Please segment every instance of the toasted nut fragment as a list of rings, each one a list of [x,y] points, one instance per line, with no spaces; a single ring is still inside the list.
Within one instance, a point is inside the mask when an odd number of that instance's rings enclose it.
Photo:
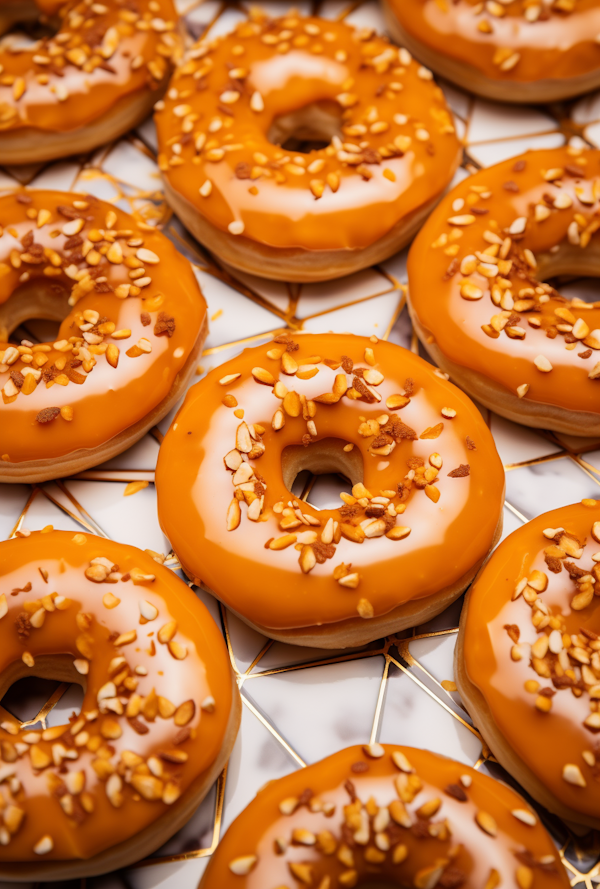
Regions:
[[[476,822],[483,831],[491,836],[495,837],[497,834],[497,825],[493,817],[484,811],[479,810],[475,817]]]
[[[232,860],[229,864],[229,869],[236,875],[244,876],[250,873],[258,861],[257,855],[247,855],[245,856],[241,856]]]
[[[196,709],[195,702],[191,699],[186,701],[178,707],[175,713],[174,720],[175,726],[182,727],[188,724],[194,717]]]
[[[547,589],[548,583],[548,578],[546,574],[538,570],[534,570],[528,578],[528,585],[539,592],[543,592]]]
[[[254,379],[258,382],[270,386],[274,386],[276,381],[272,374],[267,370],[263,368],[259,367],[254,367],[251,372]]]
[[[272,427],[274,431],[280,431],[284,427],[285,423],[285,415],[283,410],[279,409],[275,411],[272,420]]]
[[[134,773],[131,779],[131,783],[135,790],[146,800],[156,800],[162,798],[164,787],[163,781],[152,775]]]
[[[534,879],[534,873],[532,869],[525,865],[520,865],[517,869],[515,877],[519,889],[530,889]]]
[[[411,529],[407,527],[398,526],[394,526],[385,536],[391,540],[400,540],[406,538],[411,533]]]
[[[33,848],[34,853],[38,855],[44,855],[49,853],[54,847],[53,838],[47,834],[42,837],[38,841]]]
[[[338,579],[338,583],[344,587],[352,589],[356,589],[360,582],[360,577],[358,573],[354,572],[343,576]]]
[[[377,759],[383,757],[385,753],[385,748],[379,743],[374,742],[363,746],[363,750],[365,754],[371,758]]]
[[[278,551],[286,548],[296,543],[297,539],[297,534],[288,534],[272,540],[269,544],[269,549]]]
[[[186,647],[180,643],[176,641],[169,641],[168,644],[168,649],[170,653],[175,659],[180,660],[184,660],[187,656],[188,652]]]
[[[519,809],[511,810],[511,814],[520,821],[525,824],[529,826],[535,826],[537,823],[537,818],[535,814],[530,810],[524,809]]]
[[[237,529],[241,521],[241,510],[238,499],[234,498],[230,503],[227,513],[227,518],[226,522],[227,530],[230,531]]]
[[[299,801],[296,797],[292,797],[284,799],[280,802],[279,807],[280,812],[285,815],[291,815],[296,809],[298,807]]]
[[[562,776],[565,781],[570,784],[581,787],[587,787],[586,782],[579,767],[575,764],[568,763],[563,767]]]
[[[299,395],[294,391],[290,391],[283,397],[283,409],[290,417],[298,417],[301,413],[301,401]]]
[[[177,631],[177,623],[173,620],[163,625],[160,629],[157,634],[157,638],[160,643],[165,644],[173,639]]]
[[[287,375],[293,375],[297,372],[298,368],[298,364],[297,363],[289,352],[284,352],[281,357],[281,368],[283,372]]]
[[[311,545],[306,545],[302,547],[299,559],[300,566],[303,573],[307,574],[316,566],[316,555]]]

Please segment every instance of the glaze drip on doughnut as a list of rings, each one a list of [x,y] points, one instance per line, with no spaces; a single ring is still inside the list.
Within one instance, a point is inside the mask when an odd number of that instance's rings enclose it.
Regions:
[[[205,608],[173,573],[142,551],[88,535],[49,530],[0,544],[3,572],[0,599],[0,669],[3,693],[18,676],[53,674],[86,686],[80,714],[71,716],[67,724],[44,729],[24,728],[0,707],[0,863],[90,858],[131,838],[166,813],[213,766],[220,753],[232,709],[231,673],[221,635]]]
[[[375,743],[366,746],[349,748],[283,778],[268,783],[230,827],[210,861],[200,889],[265,889],[269,887],[311,886],[328,889],[376,884],[446,889],[507,886],[540,889],[568,887],[569,881],[554,845],[534,812],[515,791],[474,769],[426,751]]]
[[[366,247],[388,233],[402,218],[432,201],[446,186],[458,162],[460,149],[442,92],[433,82],[431,72],[414,61],[406,50],[395,47],[371,29],[355,30],[344,23],[295,15],[273,20],[258,12],[226,36],[200,42],[177,71],[156,116],[160,148],[159,163],[169,186],[216,228],[274,247],[317,251]],[[277,120],[315,105],[315,116],[324,115],[327,147],[304,152],[287,151],[269,139],[269,131]]]
[[[532,152],[482,171],[464,180],[446,197],[427,222],[412,247],[408,264],[411,308],[426,346],[431,346],[443,367],[443,358],[493,381],[525,402],[531,401],[595,415],[598,423],[600,388],[600,302],[591,303],[563,297],[543,278],[576,270],[578,274],[599,274],[599,244],[600,152],[568,148]]]
[[[600,726],[600,626],[598,605],[600,593],[600,501],[590,500],[547,513],[515,531],[502,543],[470,591],[466,619],[461,632],[464,638],[464,663],[467,675],[484,697],[495,725],[524,764],[562,805],[597,822],[600,817],[598,790],[600,752],[597,741]]]
[[[383,616],[402,603],[423,599],[458,581],[483,558],[491,547],[502,506],[504,476],[491,436],[477,408],[441,374],[409,352],[386,342],[346,335],[283,335],[270,344],[250,349],[216,369],[190,391],[162,445],[157,468],[159,519],[189,576],[206,583],[227,605],[250,621],[273,629],[290,629]],[[312,446],[327,449],[327,472],[344,471],[354,483],[351,495],[343,493],[340,508],[319,510],[291,494],[292,481],[284,465],[291,447],[295,460],[304,461]]]
[[[0,132],[29,128],[50,132],[79,130],[111,110],[121,97],[144,91],[157,92],[180,54],[180,41],[176,29],[177,17],[171,0],[136,0],[135,4],[113,0],[104,0],[100,4],[74,1],[44,0],[36,4],[47,16],[58,16],[60,24],[55,36],[41,39],[32,47],[11,51],[10,46],[0,49]]]
[[[120,210],[90,196],[34,190],[0,198],[0,340],[0,391],[0,456],[6,465],[57,457],[85,448],[96,448],[154,411],[188,370],[189,359],[199,347],[199,337],[206,320],[205,304],[189,264],[164,236]],[[29,318],[41,316],[63,321],[54,343],[6,343],[10,331]]]

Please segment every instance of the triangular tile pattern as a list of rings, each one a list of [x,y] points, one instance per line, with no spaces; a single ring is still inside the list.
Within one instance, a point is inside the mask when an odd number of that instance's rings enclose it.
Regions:
[[[241,731],[228,768],[189,824],[143,866],[86,881],[93,889],[195,888],[218,837],[264,783],[349,744],[376,740],[417,745],[444,753],[510,781],[484,750],[452,686],[452,658],[461,602],[402,640],[377,642],[360,652],[312,651],[269,641],[220,606],[206,590],[195,590],[222,628],[244,699]],[[23,184],[33,187],[82,190],[142,214],[147,221],[160,226],[194,265],[210,306],[211,330],[194,382],[214,367],[281,328],[372,334],[418,350],[405,306],[406,249],[377,267],[327,284],[295,285],[267,281],[219,266],[183,228],[166,205],[156,162],[156,133],[150,118],[132,134],[85,157],[50,164],[0,169],[0,194]],[[6,485],[0,487],[0,537],[9,538],[18,527],[42,528],[46,525],[95,533],[166,553],[170,548],[158,525],[153,480],[159,444],[175,412],[128,452],[79,477],[38,486]],[[508,475],[504,536],[538,513],[587,496],[600,496],[600,443],[529,430],[485,412]],[[454,180],[529,148],[561,145],[568,138],[576,144],[600,145],[600,93],[557,108],[517,108],[475,99],[451,84],[441,83],[465,145],[465,162]],[[213,36],[225,32],[244,15],[250,3],[228,4],[219,0],[175,0],[194,39],[209,29]],[[592,888],[600,877],[600,865],[585,838],[576,839],[560,821],[548,820],[573,884]],[[20,690],[12,705],[21,719],[35,719],[47,699],[56,706],[44,717],[53,725],[80,705],[80,690],[53,685]],[[379,5],[373,0],[324,0],[316,5],[323,17],[346,18],[357,26],[384,28]],[[131,497],[124,497],[126,483],[144,479],[149,485]],[[271,0],[266,4],[273,15],[287,11],[291,4]],[[595,290],[595,282],[569,285],[573,295]],[[309,13],[316,4],[303,0],[293,6]],[[177,571],[177,560],[171,557],[167,562]]]

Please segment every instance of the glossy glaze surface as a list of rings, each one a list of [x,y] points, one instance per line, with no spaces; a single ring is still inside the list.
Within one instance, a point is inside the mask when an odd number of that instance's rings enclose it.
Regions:
[[[62,456],[80,448],[95,448],[147,415],[165,398],[195,345],[207,308],[189,264],[164,236],[113,206],[89,196],[59,192],[31,191],[0,197],[0,327],[6,320],[9,299],[11,318],[51,317],[64,318],[55,343],[13,346],[0,341],[0,455],[5,462],[21,462]],[[0,336],[6,342],[9,332],[5,327]],[[30,310],[19,308],[26,300]]]
[[[297,885],[350,887],[383,879],[388,884],[416,887],[467,887],[504,886],[567,887],[569,882],[550,837],[522,798],[511,789],[469,767],[428,752],[407,747],[374,744],[366,748],[350,747],[324,760],[266,785],[229,829],[211,859],[201,884],[202,889],[259,889]],[[517,815],[528,817],[533,823],[525,825]],[[235,873],[249,866],[249,873]]]
[[[420,358],[397,346],[350,335],[299,335],[291,341],[273,342],[246,351],[213,371],[190,391],[161,447],[156,473],[159,519],[187,573],[207,585],[217,596],[248,619],[269,628],[296,628],[382,615],[410,599],[426,597],[455,582],[489,551],[502,506],[505,477],[493,440],[475,404]],[[298,500],[285,488],[281,454],[287,448],[333,438],[354,450],[360,466],[353,481],[362,481],[337,509],[321,510]],[[375,382],[366,386],[362,373]]]
[[[592,500],[548,512],[524,525],[506,539],[496,551],[470,592],[464,639],[465,666],[471,681],[479,688],[491,710],[494,721],[514,751],[564,805],[596,818],[600,815],[598,793],[597,740],[600,723],[597,694],[600,689],[600,599],[600,533],[600,502]]]
[[[272,20],[260,13],[238,25],[230,35],[197,45],[176,73],[156,118],[160,150],[159,163],[171,187],[186,199],[213,226],[250,239],[273,247],[317,250],[366,247],[388,233],[404,217],[434,199],[448,184],[459,161],[460,149],[443,95],[432,79],[431,73],[371,29],[355,30],[342,22],[292,16]],[[327,112],[330,131],[323,139],[328,145],[305,154],[280,148],[268,135],[275,120],[318,104],[313,116]]]
[[[600,151],[560,150],[534,151],[479,172],[463,181],[440,203],[415,240],[410,252],[408,268],[411,305],[428,339],[450,360],[496,382],[527,400],[560,406],[571,411],[598,412],[600,403],[600,304],[566,299],[550,286],[540,284],[550,273],[600,274],[598,199],[600,195]]]
[[[81,710],[68,724],[41,731],[19,730],[19,723],[5,711],[0,711],[0,790],[2,798],[0,861],[88,858],[130,838],[165,813],[178,797],[213,764],[223,741],[232,703],[231,674],[224,642],[208,611],[173,573],[140,550],[89,535],[50,530],[1,543],[2,585],[0,596],[0,673],[19,662],[23,672],[37,675],[35,661],[42,657],[49,673],[49,656],[62,654],[86,690]],[[44,852],[33,850],[43,837],[50,837],[52,847]]]
[[[474,0],[387,0],[388,6],[406,31],[429,49],[468,65],[490,78],[510,82],[529,82],[539,80],[561,80],[584,75],[600,68],[600,49],[596,37],[600,30],[600,3],[596,0],[564,0],[551,4],[513,0],[483,4]]]
[[[10,50],[10,44],[0,49],[0,132],[29,127],[42,131],[59,132],[77,130],[108,113],[119,99],[130,94],[158,91],[180,53],[180,39],[176,31],[177,17],[171,0],[140,0],[134,4],[110,0],[95,4],[70,0],[65,3],[44,0],[36,4],[57,28],[56,33],[16,52]],[[19,21],[18,6],[12,5],[8,11]],[[34,4],[23,3],[29,14]],[[2,10],[0,6],[0,29],[2,25]]]

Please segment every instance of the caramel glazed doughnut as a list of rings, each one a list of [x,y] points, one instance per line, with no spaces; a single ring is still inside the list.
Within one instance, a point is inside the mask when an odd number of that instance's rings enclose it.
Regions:
[[[600,501],[588,500],[544,514],[516,530],[500,545],[468,593],[462,615],[455,660],[455,676],[462,699],[499,762],[520,782],[530,795],[561,818],[596,829],[600,827],[599,771],[600,625],[598,605],[600,593]]]
[[[398,49],[370,29],[356,30],[344,23],[294,15],[275,20],[257,13],[226,36],[198,43],[176,72],[156,115],[160,163],[168,200],[189,230],[221,260],[240,270],[279,280],[318,281],[346,275],[386,258],[408,243],[453,177],[462,153],[444,97],[429,71],[416,63],[405,49]]]
[[[177,17],[171,0],[105,0],[93,3],[87,0],[0,0],[0,34],[15,22],[39,19],[41,12],[57,30],[54,36],[41,39],[28,48],[11,43],[9,36],[0,47],[0,164],[33,163],[89,151],[118,137],[144,120],[166,88],[173,65],[181,55],[180,39],[176,31]]]
[[[201,582],[246,622],[271,638],[314,647],[354,647],[428,620],[442,611],[463,592],[501,532],[504,473],[490,433],[475,405],[426,362],[395,345],[350,335],[299,335],[294,340],[283,334],[273,342],[250,349],[211,372],[189,392],[160,449],[156,475],[159,520],[189,577]],[[342,472],[353,484],[352,497],[343,491],[341,508],[320,510],[292,495],[293,480],[304,468],[318,473]]]
[[[500,886],[522,889],[567,889],[569,881],[552,840],[527,803],[513,789],[469,767],[424,750],[377,744],[349,748],[283,778],[270,782],[231,825],[209,862],[199,889],[268,889],[309,886],[319,889],[341,889],[345,887],[391,885],[423,889],[490,889]]]
[[[24,728],[0,706],[0,878],[8,880],[61,880],[104,873],[125,866],[155,851],[188,820],[226,763],[236,737],[241,706],[223,638],[204,605],[170,570],[158,563],[160,556],[93,536],[49,529],[1,543],[2,589],[0,596],[0,696],[23,675],[77,682],[85,688],[80,714],[71,716],[68,724],[38,730]]]
[[[119,454],[142,437],[175,405],[192,373],[207,331],[206,305],[189,264],[163,235],[113,206],[89,196],[49,191],[20,192],[0,198],[0,415],[0,482],[36,482],[76,473]],[[36,344],[24,339],[19,346],[6,342],[10,333],[31,317],[62,321],[56,342]]]
[[[600,3],[596,0],[491,0],[485,4],[477,0],[384,0],[387,26],[394,38],[401,42],[434,71],[469,91],[494,100],[521,103],[546,103],[578,95],[600,87],[600,49],[597,38],[600,32]]]
[[[581,436],[600,436],[600,303],[564,298],[543,279],[562,274],[598,275],[600,271],[600,244],[596,233],[600,226],[600,152],[568,148],[532,152],[481,171],[465,180],[444,199],[412,245],[408,262],[410,312],[416,331],[434,361],[471,396],[503,416],[523,424]]]

